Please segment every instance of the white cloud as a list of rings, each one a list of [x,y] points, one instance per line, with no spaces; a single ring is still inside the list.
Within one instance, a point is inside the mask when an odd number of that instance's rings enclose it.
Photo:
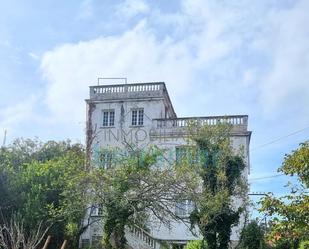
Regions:
[[[187,33],[183,40],[167,35],[162,39],[158,37],[152,23],[151,17],[139,21],[137,25],[130,30],[118,36],[100,37],[96,39],[72,44],[65,44],[45,53],[43,56],[41,68],[44,76],[48,83],[47,90],[47,103],[54,114],[60,120],[69,122],[80,120],[84,117],[84,104],[81,100],[87,98],[89,85],[95,84],[96,77],[126,77],[131,81],[164,81],[168,83],[169,91],[175,95],[179,95],[190,92],[195,93],[199,91],[191,84],[196,80],[203,81],[203,77],[199,77],[198,73],[215,61],[225,57],[235,48],[234,38],[230,39],[220,39],[221,34],[225,32],[224,24],[214,20],[216,13],[209,12],[209,16],[204,15],[200,31],[190,27],[197,18],[193,12],[189,12],[186,6],[180,13],[184,20],[184,24],[189,30],[183,31]],[[130,1],[126,1],[123,6],[123,10],[132,5],[142,12],[148,10],[143,4]],[[207,23],[207,29],[202,28]]]
[[[40,56],[32,52],[29,52],[28,54],[31,58],[35,60],[39,60],[40,58]]]
[[[88,97],[88,86],[96,84],[97,77],[127,77],[129,82],[166,81],[176,110],[179,115],[212,115],[249,113],[250,129],[254,131],[251,142],[252,147],[293,132],[308,125],[309,109],[309,59],[308,30],[309,17],[306,13],[309,1],[295,1],[288,6],[280,6],[277,0],[248,1],[244,0],[219,1],[215,0],[183,0],[178,11],[166,14],[161,8],[154,9],[154,4],[148,5],[146,1],[124,1],[121,5],[117,5],[118,10],[115,16],[100,20],[107,26],[114,26],[114,21],[119,22],[119,16],[122,10],[122,28],[127,27],[126,31],[119,33],[116,28],[111,35],[74,43],[61,44],[40,56],[41,62],[41,71],[46,83],[44,98],[32,99],[18,103],[14,106],[0,109],[0,140],[4,128],[9,129],[10,135],[18,130],[20,135],[25,132],[49,138],[82,137],[85,117],[85,104],[83,100]],[[262,172],[275,172],[287,147],[296,147],[298,142],[304,140],[305,132],[265,148],[261,153],[252,152],[253,177]],[[82,2],[80,18],[91,18],[95,5],[91,0],[86,0]],[[38,105],[41,112],[37,116],[34,110]],[[10,46],[6,42],[0,46]]]
[[[41,66],[42,72],[47,82],[46,102],[56,119],[62,122],[79,122],[84,119],[85,105],[82,100],[88,97],[88,86],[96,83],[96,77],[127,77],[129,82],[164,81],[168,83],[169,91],[180,100],[176,103],[176,108],[190,109],[191,113],[216,114],[264,111],[264,115],[277,118],[281,115],[287,115],[287,111],[304,106],[308,106],[308,85],[305,80],[308,79],[308,49],[306,27],[302,24],[309,21],[305,13],[305,1],[284,10],[279,8],[272,9],[265,4],[242,1],[234,1],[226,2],[194,0],[195,1],[183,0],[180,10],[174,14],[165,14],[157,10],[142,19],[133,27],[121,34],[70,44],[63,44],[44,54]],[[122,12],[127,17],[135,16],[140,13],[149,13],[150,7],[143,1],[126,1],[119,6],[118,13]],[[196,105],[204,106],[192,112],[192,106],[181,101],[186,95],[195,96]],[[163,37],[157,29],[158,18],[161,29],[164,24],[169,32],[165,30]],[[300,116],[309,112],[300,110]],[[261,101],[252,101],[256,98]],[[181,19],[180,29],[178,24]]]
[[[150,9],[149,5],[143,0],[125,0],[125,1],[117,6],[117,10],[116,11],[118,16],[121,17],[127,18],[131,18],[139,14],[145,14],[149,13]]]
[[[11,134],[9,135],[14,135],[17,129],[23,129],[20,127],[23,127],[23,122],[25,122],[25,120],[33,120],[34,115],[33,112],[34,107],[37,102],[37,98],[34,96],[29,96],[27,99],[19,102],[14,105],[3,108],[0,109],[0,132],[6,130]]]
[[[120,36],[110,37],[102,37],[89,41],[76,44],[66,44],[44,54],[42,62],[42,69],[44,76],[48,82],[47,93],[47,103],[54,114],[60,120],[71,122],[72,120],[79,121],[84,117],[84,104],[82,100],[88,97],[88,86],[95,84],[96,77],[127,77],[129,80],[137,82],[150,81],[160,81],[163,79],[169,82],[176,82],[172,90],[179,92],[180,88],[184,92],[191,77],[194,65],[191,64],[190,54],[187,48],[181,43],[174,44],[171,40],[167,39],[162,42],[157,40],[155,36],[147,27],[146,21],[141,21],[136,27]]]
[[[302,115],[301,119],[305,119],[308,123],[309,111],[309,81],[309,30],[306,24],[309,23],[309,18],[307,10],[309,9],[309,1],[300,1],[291,9],[277,12],[270,15],[269,21],[272,25],[268,36],[265,40],[271,51],[268,51],[272,57],[272,64],[269,72],[264,79],[264,81],[261,85],[261,102],[266,114],[271,115],[275,118],[287,112],[298,113]]]

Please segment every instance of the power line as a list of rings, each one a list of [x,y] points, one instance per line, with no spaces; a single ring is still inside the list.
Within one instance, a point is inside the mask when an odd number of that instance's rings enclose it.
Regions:
[[[266,196],[269,194],[265,192],[252,192],[247,195],[254,196]],[[270,191],[269,193],[271,193]]]
[[[278,177],[286,175],[284,174],[275,174],[277,175],[272,175],[263,177],[253,178],[249,179],[249,181],[253,181],[258,180],[268,179]]]
[[[251,149],[251,151],[261,148],[266,146],[277,142],[283,139],[296,134],[301,132],[309,128],[309,126],[308,126],[304,128],[293,132],[284,136],[278,138],[264,144],[262,144],[258,146]]]

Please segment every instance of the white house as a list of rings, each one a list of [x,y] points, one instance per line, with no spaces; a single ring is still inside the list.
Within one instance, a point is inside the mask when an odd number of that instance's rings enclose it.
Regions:
[[[243,147],[245,161],[247,166],[243,173],[246,178],[249,173],[249,147],[251,132],[247,130],[248,119],[247,115],[189,117],[183,118],[177,117],[164,82],[153,82],[151,83],[141,83],[127,84],[90,86],[90,97],[86,100],[87,106],[87,143],[93,151],[103,147],[113,147],[124,148],[124,142],[133,143],[140,147],[145,147],[154,144],[160,147],[169,149],[175,157],[178,150],[187,143],[184,138],[184,134],[189,120],[198,120],[205,124],[213,125],[223,120],[228,122],[233,125],[231,134],[233,146],[235,149]],[[164,226],[153,225],[149,233],[137,228],[132,231],[127,230],[126,235],[129,244],[133,249],[142,248],[160,248],[161,242],[166,241],[172,243],[175,248],[181,248],[186,244],[188,240],[197,239],[183,223],[172,222],[169,228]],[[102,226],[98,223],[93,223],[81,237],[80,244],[82,246],[93,244],[102,236]],[[175,207],[175,212],[190,212],[190,203],[184,203],[182,208]],[[234,227],[231,240],[238,240],[240,227]],[[91,214],[95,220],[100,218],[99,210]],[[105,166],[108,166],[110,159],[107,154],[104,159]]]

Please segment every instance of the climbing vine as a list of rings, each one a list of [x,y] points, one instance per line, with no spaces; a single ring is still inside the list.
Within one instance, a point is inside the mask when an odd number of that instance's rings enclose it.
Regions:
[[[209,249],[227,249],[229,246],[232,226],[238,224],[240,216],[245,210],[246,189],[246,183],[242,177],[242,173],[245,167],[241,152],[235,153],[232,148],[231,141],[231,127],[226,124],[221,124],[214,126],[197,126],[193,124],[189,129],[191,142],[196,144],[199,157],[199,174],[202,179],[202,190],[199,195],[195,198],[196,207],[190,216],[192,227],[197,225],[204,239],[207,243]],[[241,205],[235,205],[235,199],[241,201]]]
[[[125,248],[126,243],[125,230],[133,226],[137,226],[146,229],[145,224],[146,224],[150,215],[155,217],[164,224],[168,224],[172,220],[180,219],[174,213],[174,209],[172,208],[179,199],[185,199],[191,191],[196,189],[198,179],[189,167],[177,167],[173,164],[165,163],[163,168],[161,163],[163,158],[164,151],[155,147],[151,147],[143,151],[133,150],[129,151],[125,156],[120,156],[119,151],[113,158],[112,167],[104,168],[104,167],[93,169],[93,190],[96,202],[101,205],[104,233],[103,243],[106,249],[110,249],[115,248],[120,249]]]

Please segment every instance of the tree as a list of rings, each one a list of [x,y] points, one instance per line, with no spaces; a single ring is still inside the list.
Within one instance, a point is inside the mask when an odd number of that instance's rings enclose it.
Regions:
[[[197,166],[198,164],[199,174],[202,179],[202,190],[200,194],[192,197],[196,205],[195,209],[191,214],[191,220],[192,226],[197,225],[207,244],[209,249],[224,249],[228,248],[229,244],[232,226],[237,224],[241,213],[245,210],[246,190],[246,183],[242,177],[242,173],[245,166],[241,155],[236,154],[231,145],[230,136],[231,127],[226,124],[221,124],[213,126],[199,126],[192,124],[189,129],[190,131],[190,140],[193,145],[197,145],[195,154],[198,155]],[[241,202],[241,205],[235,204],[235,200]]]
[[[144,227],[146,222],[151,217],[155,217],[160,221],[166,224],[172,220],[181,219],[174,214],[174,208],[177,201],[185,199],[192,195],[192,191],[196,190],[198,179],[194,172],[188,167],[179,167],[174,164],[168,164],[164,159],[164,151],[154,147],[152,147],[146,150],[140,151],[134,149],[126,151],[123,156],[121,152],[117,152],[112,167],[107,168],[97,167],[92,170],[93,176],[93,190],[96,202],[102,209],[102,216],[104,228],[104,243],[106,248],[125,248],[125,227],[138,225]]]
[[[266,213],[271,219],[271,230],[268,235],[269,239],[273,240],[275,244],[283,243],[283,241],[287,241],[293,248],[297,248],[297,242],[300,240],[305,240],[309,238],[309,198],[308,194],[309,178],[309,141],[300,144],[298,149],[294,150],[291,154],[286,154],[282,165],[278,170],[278,171],[291,176],[296,176],[298,184],[287,184],[291,188],[290,193],[284,196],[277,198],[272,195],[271,194],[262,199],[261,204],[262,204],[261,211]]]
[[[243,249],[264,249],[268,248],[264,236],[264,229],[254,220],[245,226],[241,233],[240,245],[236,248]]]
[[[299,246],[299,249],[308,249],[309,247],[309,240],[305,240],[307,241],[302,241]]]
[[[53,241],[62,243],[64,236],[68,237],[75,246],[78,241],[78,235],[84,229],[81,225],[81,220],[84,216],[86,207],[85,192],[87,188],[87,173],[84,169],[85,156],[83,147],[79,144],[71,144],[70,141],[59,142],[51,141],[44,143],[38,140],[22,139],[18,139],[12,143],[9,147],[1,148],[0,155],[0,177],[5,181],[0,186],[5,191],[6,195],[0,197],[0,224],[6,224],[17,214],[22,217],[23,227],[27,238],[39,225],[43,229],[50,228],[49,231],[53,236]]]
[[[11,219],[9,223],[5,224],[0,224],[0,248],[5,249],[34,249],[38,248],[49,228],[48,227],[44,230],[42,229],[41,224],[30,232],[26,232],[24,227],[23,222],[21,217],[15,215]]]

